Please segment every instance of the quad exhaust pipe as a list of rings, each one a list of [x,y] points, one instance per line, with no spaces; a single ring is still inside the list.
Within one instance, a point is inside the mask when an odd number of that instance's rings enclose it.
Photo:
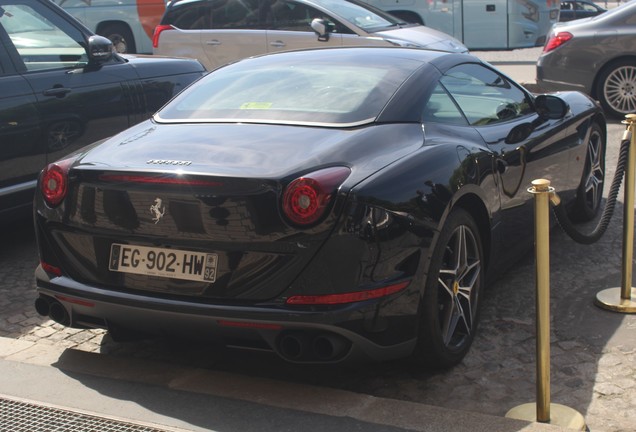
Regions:
[[[326,362],[340,359],[347,353],[351,346],[351,342],[344,337],[334,333],[307,333],[300,331],[288,331],[279,336],[277,343],[277,350],[282,357],[293,362]],[[55,322],[65,326],[69,325],[71,320],[68,311],[60,301],[51,297],[42,295],[35,300],[35,309],[41,316],[47,316]]]
[[[315,337],[312,342],[312,350],[317,357],[321,360],[331,360],[340,356],[348,347],[348,341],[342,337],[334,334],[322,334]]]
[[[278,350],[282,357],[290,361],[297,362],[326,361],[332,361],[343,357],[351,346],[351,342],[345,338],[334,333],[328,333],[310,334],[296,331],[284,333],[279,339],[278,346]]]
[[[40,296],[35,301],[35,308],[38,313],[43,316],[47,316],[54,321],[62,325],[67,326],[70,324],[70,315],[62,303],[55,299],[45,296]]]

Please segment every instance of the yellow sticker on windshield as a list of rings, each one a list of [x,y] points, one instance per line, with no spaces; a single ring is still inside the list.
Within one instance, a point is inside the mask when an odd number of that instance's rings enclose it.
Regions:
[[[267,102],[248,102],[241,105],[240,109],[267,109],[271,108],[272,104],[273,103]]]

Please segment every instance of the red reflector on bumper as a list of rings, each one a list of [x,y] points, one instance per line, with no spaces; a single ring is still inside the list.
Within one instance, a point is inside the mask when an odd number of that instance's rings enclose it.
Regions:
[[[379,298],[396,293],[406,288],[410,283],[410,281],[405,281],[400,283],[380,288],[370,290],[339,294],[308,296],[295,296],[289,297],[286,301],[287,304],[298,305],[329,305],[350,303]]]
[[[62,273],[61,269],[55,266],[49,264],[45,262],[41,261],[40,263],[42,268],[45,272],[53,275],[58,277],[62,275]]]
[[[94,303],[84,300],[69,297],[60,295],[55,295],[55,298],[61,301],[65,302],[79,305],[89,307],[94,307],[95,305]]]

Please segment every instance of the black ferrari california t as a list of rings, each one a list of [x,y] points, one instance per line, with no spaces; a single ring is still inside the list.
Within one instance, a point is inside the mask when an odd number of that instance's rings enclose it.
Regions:
[[[548,178],[578,219],[590,219],[597,213],[604,179],[605,120],[597,103],[579,92],[535,96],[473,55],[400,48],[344,48],[281,53],[247,59],[218,69],[181,93],[149,120],[48,166],[41,172],[34,212],[41,264],[36,271],[38,312],[70,327],[108,329],[115,338],[137,333],[209,339],[235,346],[270,349],[288,361],[319,363],[365,357],[380,360],[410,356],[426,365],[445,368],[460,362],[475,336],[484,285],[531,248],[533,237],[533,196],[526,191],[533,179]]]

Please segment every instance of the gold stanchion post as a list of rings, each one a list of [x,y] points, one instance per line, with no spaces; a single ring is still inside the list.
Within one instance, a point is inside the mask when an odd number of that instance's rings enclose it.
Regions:
[[[536,347],[537,354],[536,377],[537,402],[520,405],[508,411],[505,417],[529,421],[547,423],[573,429],[584,431],[586,427],[583,416],[571,408],[562,405],[550,403],[550,292],[549,245],[549,210],[550,200],[559,201],[552,187],[550,187],[550,180],[541,179],[532,181],[532,186],[528,191],[535,195],[535,248],[536,270]]]
[[[636,114],[628,114],[623,124],[629,125],[625,133],[629,135],[624,136],[623,140],[630,138],[627,166],[625,170],[624,199],[624,214],[622,276],[621,287],[609,288],[598,293],[595,302],[597,306],[612,311],[626,313],[636,313],[636,289],[632,287],[632,267],[634,240],[634,199],[636,156]]]

